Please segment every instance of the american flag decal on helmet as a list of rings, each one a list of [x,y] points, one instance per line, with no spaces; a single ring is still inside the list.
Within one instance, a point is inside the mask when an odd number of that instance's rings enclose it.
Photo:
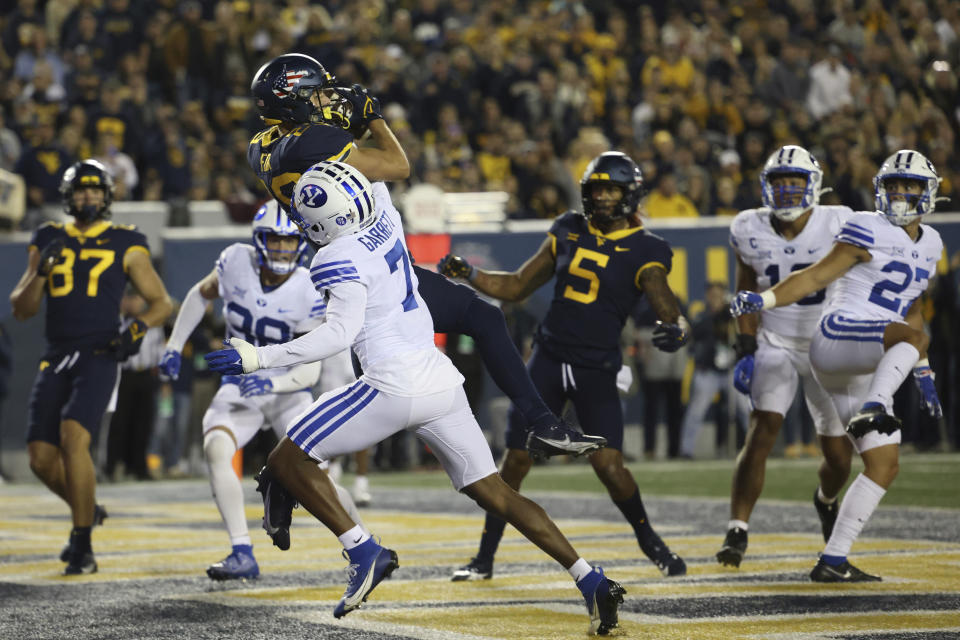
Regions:
[[[273,92],[278,98],[283,98],[290,94],[297,82],[309,72],[305,70],[289,70],[285,69],[283,75],[279,75],[274,83]]]

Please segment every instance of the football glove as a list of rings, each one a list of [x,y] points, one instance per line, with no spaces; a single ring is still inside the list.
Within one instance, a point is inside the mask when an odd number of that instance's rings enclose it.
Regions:
[[[182,357],[180,352],[174,349],[167,349],[162,356],[158,366],[159,372],[164,376],[171,380],[178,380],[182,362]]]
[[[223,341],[226,348],[203,355],[210,370],[227,375],[238,375],[255,371],[260,368],[256,348],[248,342],[238,338],[232,338]]]
[[[437,267],[438,272],[449,278],[457,278],[470,280],[474,273],[474,269],[464,258],[448,254],[438,262]]]
[[[352,105],[352,112],[349,119],[350,123],[348,130],[357,138],[361,137],[373,120],[383,119],[381,105],[379,99],[371,96],[365,88],[358,84],[354,84],[350,89],[338,88],[337,93]]]
[[[247,398],[266,394],[271,392],[273,388],[273,384],[268,378],[251,374],[240,377],[239,387],[242,397]]]
[[[134,320],[127,328],[116,337],[109,342],[106,348],[106,352],[114,357],[117,361],[121,362],[125,360],[129,357],[138,353],[148,329],[148,326],[142,320]]]
[[[746,395],[750,396],[750,387],[754,368],[755,360],[754,355],[750,354],[743,357],[738,360],[734,368],[733,375],[733,383],[736,390]]]
[[[40,257],[40,261],[37,267],[37,275],[43,278],[47,278],[53,268],[60,262],[62,257],[61,253],[65,245],[65,240],[61,238],[54,238],[42,251]]]
[[[652,342],[659,350],[667,352],[674,352],[680,349],[689,340],[689,334],[687,330],[679,324],[664,323],[658,320],[653,333]]]
[[[916,386],[920,392],[921,400],[921,408],[925,409],[931,417],[939,419],[943,416],[942,406],[939,400],[935,384],[935,375],[932,370],[927,359],[923,359],[913,370],[913,375]]]
[[[731,313],[735,318],[745,314],[757,312],[764,308],[764,301],[760,294],[752,291],[739,291],[731,302],[730,307]]]

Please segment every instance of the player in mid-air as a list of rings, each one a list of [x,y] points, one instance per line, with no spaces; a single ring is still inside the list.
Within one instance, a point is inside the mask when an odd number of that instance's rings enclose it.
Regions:
[[[417,276],[411,267],[400,218],[383,183],[371,184],[358,170],[343,163],[322,162],[304,173],[297,184],[290,216],[319,249],[310,266],[312,285],[327,298],[327,322],[304,336],[283,344],[255,347],[244,340],[232,339],[228,348],[207,355],[211,369],[227,374],[251,374],[263,368],[298,365],[319,360],[352,346],[364,373],[356,383],[324,394],[289,424],[286,435],[268,457],[267,471],[340,539],[350,563],[348,586],[333,614],[339,618],[360,606],[374,587],[398,566],[397,553],[380,545],[352,521],[338,503],[329,479],[311,472],[314,462],[366,448],[402,430],[412,431],[432,449],[456,488],[475,500],[481,507],[511,522],[528,538],[567,569],[584,596],[594,632],[604,634],[617,625],[617,609],[625,590],[578,555],[544,510],[506,485],[498,474],[487,442],[469,407],[462,385],[464,378],[433,343],[433,322],[417,287]]]
[[[688,325],[667,282],[673,254],[666,241],[645,230],[638,219],[638,206],[645,191],[640,169],[632,159],[620,152],[606,152],[591,160],[581,180],[583,215],[571,211],[557,218],[537,252],[514,272],[491,272],[471,267],[462,257],[446,256],[437,267],[447,276],[467,279],[478,291],[497,299],[521,301],[556,275],[553,300],[536,336],[536,346],[528,365],[530,375],[552,412],[560,414],[567,399],[572,402],[585,433],[606,438],[607,447],[590,454],[590,462],[612,499],[634,530],[641,549],[666,577],[686,574],[686,563],[666,545],[650,525],[637,484],[622,460],[623,413],[615,378],[621,367],[620,337],[627,318],[641,296],[645,296],[658,317],[653,343],[663,351],[676,351],[688,340]],[[511,411],[506,438],[508,450],[501,465],[501,476],[516,491],[533,464],[524,446],[530,425],[520,415]],[[488,513],[477,556],[453,574],[453,581],[491,578],[494,554],[504,531],[504,521]]]
[[[901,423],[892,413],[892,397],[911,370],[928,412],[938,418],[942,413],[927,355],[929,339],[924,332],[920,305],[914,304],[927,287],[944,247],[937,231],[921,222],[923,216],[934,211],[940,179],[931,161],[915,150],[900,150],[886,159],[874,179],[877,212],[859,213],[848,220],[842,227],[830,252],[811,266],[796,272],[764,292],[740,291],[731,303],[731,312],[737,316],[792,304],[835,282],[811,343],[810,358],[817,379],[829,394],[865,467],[851,484],[839,508],[833,530],[809,578],[818,582],[856,582],[881,580],[850,564],[847,554],[897,474]]]
[[[160,364],[161,372],[175,380],[179,373],[183,346],[203,317],[208,301],[222,297],[227,337],[240,337],[255,345],[283,343],[308,332],[322,324],[326,302],[312,288],[308,271],[301,265],[307,248],[299,230],[273,200],[259,208],[252,225],[253,244],[233,243],[221,253],[213,270],[191,288],[184,299]],[[276,368],[245,376],[223,376],[220,387],[203,417],[203,453],[208,466],[212,492],[232,545],[231,554],[207,568],[207,575],[215,580],[256,578],[259,574],[245,515],[242,486],[232,466],[233,455],[264,428],[271,428],[281,438],[289,422],[314,400],[311,390],[321,372],[321,362],[317,361],[290,368]],[[360,520],[349,494],[338,486],[338,495],[356,522]]]
[[[407,179],[410,169],[405,153],[381,114],[380,103],[358,84],[350,88],[336,87],[334,77],[316,60],[303,54],[285,54],[262,66],[252,81],[251,90],[256,108],[268,127],[254,136],[248,148],[248,162],[266,187],[285,209],[290,206],[292,190],[299,176],[319,161],[341,161],[356,168],[372,182]],[[532,436],[529,444],[536,453],[547,455],[562,453],[581,455],[603,446],[604,439],[585,435],[564,425],[547,407],[527,375],[523,362],[509,335],[501,310],[479,298],[470,288],[453,283],[433,272],[413,265],[419,284],[419,292],[429,308],[436,332],[467,335],[473,338],[491,376],[532,426]],[[365,136],[368,131],[375,146],[358,147],[354,141]]]
[[[91,438],[95,437],[117,381],[118,362],[137,352],[148,327],[160,326],[172,311],[172,303],[151,262],[146,237],[132,226],[114,224],[107,218],[114,193],[113,179],[101,163],[87,159],[66,169],[60,187],[65,211],[75,219],[70,223],[46,223],[36,230],[29,245],[27,268],[10,296],[14,317],[23,321],[35,315],[46,297],[46,336],[48,345],[40,364],[30,399],[27,443],[31,469],[50,490],[65,501],[71,509],[73,528],[60,558],[67,563],[64,575],[90,574],[98,570],[91,543],[91,528],[107,514],[95,501],[96,472],[90,453]],[[129,281],[149,304],[146,310],[120,333],[120,303]]]
[[[724,544],[716,556],[721,564],[739,567],[747,548],[749,518],[763,488],[767,458],[777,440],[783,421],[795,396],[798,384],[802,386],[804,397],[816,428],[824,460],[819,470],[820,484],[814,497],[825,541],[829,538],[837,512],[836,497],[849,477],[851,445],[831,399],[815,379],[809,361],[809,348],[828,292],[824,288],[788,306],[740,316],[737,320],[735,387],[751,398],[753,408],[746,440],[736,462],[731,491],[730,518]],[[827,254],[837,233],[853,213],[848,207],[819,205],[823,173],[815,157],[801,146],[785,145],[770,155],[760,175],[763,208],[741,211],[731,224],[730,241],[737,257],[736,290],[757,291],[766,290],[791,273],[809,266]]]

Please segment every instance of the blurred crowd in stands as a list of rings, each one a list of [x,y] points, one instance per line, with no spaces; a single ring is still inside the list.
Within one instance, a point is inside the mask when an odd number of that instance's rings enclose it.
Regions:
[[[960,177],[958,71],[960,67],[960,4],[952,0],[779,0],[642,2],[638,0],[330,0],[320,3],[298,0],[0,0],[0,167],[24,176],[31,208],[58,201],[57,186],[64,167],[77,158],[96,156],[115,171],[122,199],[177,201],[215,199],[225,201],[235,221],[247,221],[264,194],[245,162],[246,143],[260,125],[248,98],[249,81],[259,65],[282,52],[297,51],[317,57],[346,86],[358,81],[382,100],[388,118],[415,167],[409,183],[433,183],[448,191],[503,190],[510,194],[509,216],[550,218],[579,202],[577,180],[590,157],[616,147],[640,161],[652,192],[645,206],[649,216],[727,215],[759,203],[757,173],[770,150],[791,141],[811,149],[825,167],[825,185],[834,189],[825,201],[872,209],[872,178],[880,161],[894,149],[915,147],[931,158],[945,179],[940,194],[956,198]]]

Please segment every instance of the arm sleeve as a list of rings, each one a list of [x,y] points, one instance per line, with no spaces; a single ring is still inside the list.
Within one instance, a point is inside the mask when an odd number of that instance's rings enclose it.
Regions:
[[[167,342],[167,349],[174,349],[179,352],[183,350],[185,344],[194,330],[203,318],[207,304],[200,293],[200,283],[198,282],[189,290],[182,303],[171,334]]]
[[[297,339],[285,343],[265,346],[256,349],[261,368],[285,367],[322,360],[350,347],[363,326],[367,297],[366,287],[359,281],[354,280],[340,283],[330,287],[326,314],[327,322]]]
[[[321,370],[321,362],[317,361],[300,365],[290,368],[288,372],[282,375],[271,378],[272,390],[275,393],[287,393],[297,391],[314,386],[319,378]]]

